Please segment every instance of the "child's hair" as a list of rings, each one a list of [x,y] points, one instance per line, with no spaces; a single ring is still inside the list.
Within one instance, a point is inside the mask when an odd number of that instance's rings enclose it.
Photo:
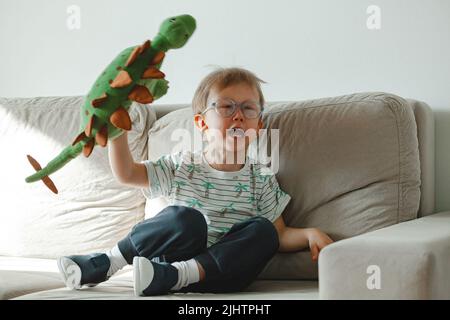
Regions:
[[[220,90],[232,85],[244,83],[256,89],[259,95],[259,102],[262,108],[264,105],[264,98],[260,84],[266,82],[257,77],[255,74],[242,68],[233,67],[231,68],[218,68],[206,76],[200,83],[194,95],[192,102],[192,106],[194,114],[198,114],[204,111],[207,106],[207,101],[211,88],[215,87]]]

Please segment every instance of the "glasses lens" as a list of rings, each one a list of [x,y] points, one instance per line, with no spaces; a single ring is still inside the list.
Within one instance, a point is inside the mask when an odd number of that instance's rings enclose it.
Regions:
[[[232,116],[235,110],[235,105],[233,102],[225,100],[218,100],[217,102],[213,103],[214,106],[216,111],[220,116],[224,117],[228,117]]]
[[[259,116],[261,109],[258,103],[251,101],[247,101],[249,102],[244,102],[242,106],[242,109],[245,117],[249,119],[253,119]]]
[[[237,107],[236,103],[231,100],[225,100],[220,99],[212,103],[212,105],[215,109],[218,115],[225,118],[233,116],[236,111],[236,107]],[[260,114],[262,110],[258,102],[252,101],[246,101],[242,103],[241,107],[244,117],[251,119],[257,118]]]

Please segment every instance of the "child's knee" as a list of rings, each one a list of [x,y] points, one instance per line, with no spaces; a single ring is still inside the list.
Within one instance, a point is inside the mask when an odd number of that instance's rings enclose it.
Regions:
[[[130,236],[136,244],[141,242],[148,243],[146,239],[151,238],[160,239],[166,237],[165,241],[171,239],[176,239],[181,242],[189,241],[206,242],[207,236],[207,227],[206,222],[203,216],[199,211],[192,208],[180,206],[168,206],[154,217],[143,221],[133,227]]]
[[[172,226],[175,230],[183,232],[186,236],[195,237],[201,236],[206,238],[207,234],[207,225],[203,214],[197,210],[193,208],[181,206],[171,206],[166,209],[170,210]]]

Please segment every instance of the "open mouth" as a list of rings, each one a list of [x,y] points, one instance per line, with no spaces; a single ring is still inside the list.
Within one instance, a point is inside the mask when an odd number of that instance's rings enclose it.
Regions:
[[[241,138],[245,136],[245,131],[241,128],[229,128],[231,129],[227,129],[227,135],[228,135],[232,137]]]

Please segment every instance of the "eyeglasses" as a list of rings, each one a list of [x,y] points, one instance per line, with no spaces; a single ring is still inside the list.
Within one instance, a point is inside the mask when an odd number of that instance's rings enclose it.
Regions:
[[[261,115],[263,107],[257,102],[251,100],[240,103],[239,104],[234,101],[230,99],[218,99],[210,104],[201,114],[203,114],[212,109],[214,109],[219,116],[226,118],[233,116],[236,113],[238,106],[246,119],[253,119],[257,118]]]

